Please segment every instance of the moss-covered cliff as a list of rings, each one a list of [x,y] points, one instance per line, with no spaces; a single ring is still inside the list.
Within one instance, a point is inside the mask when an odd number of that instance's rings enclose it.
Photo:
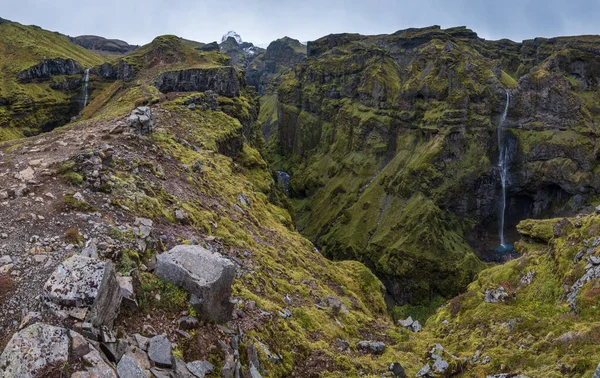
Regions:
[[[13,22],[2,20],[0,24],[0,94],[0,141],[27,136],[51,129],[66,123],[82,109],[82,92],[84,69],[91,68],[104,62],[104,58],[73,43],[65,36],[44,30],[35,26],[26,26]],[[89,89],[92,93],[97,85],[92,82]]]
[[[275,164],[292,174],[291,193],[298,213],[298,227],[331,258],[361,260],[373,269],[385,283],[393,303],[424,303],[438,295],[447,296],[459,293],[483,266],[476,255],[485,256],[497,243],[499,189],[497,127],[509,93],[510,99],[505,135],[509,149],[507,232],[511,241],[516,240],[515,224],[522,219],[574,211],[594,200],[600,186],[596,178],[596,142],[598,113],[597,60],[600,44],[596,37],[541,39],[520,43],[481,40],[474,32],[462,27],[443,30],[435,27],[403,30],[391,35],[367,36],[352,34],[330,35],[308,44],[308,60],[289,74],[279,88],[277,102],[270,99],[260,119],[276,119],[276,136],[268,140]]]

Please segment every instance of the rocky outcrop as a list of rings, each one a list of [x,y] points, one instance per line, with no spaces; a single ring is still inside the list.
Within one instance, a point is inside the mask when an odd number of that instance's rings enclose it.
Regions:
[[[69,357],[69,352],[70,340],[66,329],[40,323],[36,323],[13,335],[11,339],[0,356],[0,375],[5,378],[32,378],[46,374],[46,376],[58,376],[64,364],[68,363]]]
[[[18,78],[23,83],[28,83],[40,80],[50,79],[52,76],[65,75],[71,75],[82,74],[83,70],[80,64],[76,61],[72,59],[67,59],[57,58],[55,59],[46,59],[41,63],[25,70],[19,73]]]
[[[132,111],[131,115],[127,119],[129,126],[135,134],[146,135],[152,133],[156,124],[156,117],[151,108],[146,106],[142,107],[138,107]]]
[[[105,63],[91,69],[90,73],[94,74],[107,80],[121,80],[127,82],[132,80],[136,73],[136,68],[122,59],[120,59],[117,66],[109,63]]]
[[[166,72],[161,74],[156,80],[154,84],[162,93],[174,92],[202,92],[211,90],[221,95],[229,97],[237,97],[240,93],[240,82],[237,70],[233,67],[221,67],[217,68],[193,69]]]
[[[122,297],[120,287],[116,277],[114,267],[111,262],[94,259],[78,255],[74,255],[59,265],[44,286],[44,302],[56,316],[65,319],[70,317],[82,321],[90,322],[94,327],[106,326],[111,328],[119,312]]]
[[[232,317],[233,304],[230,300],[232,282],[235,275],[235,266],[230,260],[223,258],[220,254],[211,252],[197,245],[188,246],[180,244],[169,251],[157,256],[157,262],[155,272],[157,276],[166,281],[182,287],[192,294],[192,303],[200,317],[222,323],[227,321]]]
[[[215,40],[214,42],[208,43],[201,47],[195,49],[202,51],[209,52],[218,52],[220,49],[219,45]]]
[[[270,43],[264,54],[258,55],[246,69],[246,77],[249,85],[255,87],[260,95],[262,95],[274,92],[281,81],[281,77],[294,68],[295,65],[303,62],[306,58],[306,46],[302,44],[297,40],[288,37],[284,37]]]

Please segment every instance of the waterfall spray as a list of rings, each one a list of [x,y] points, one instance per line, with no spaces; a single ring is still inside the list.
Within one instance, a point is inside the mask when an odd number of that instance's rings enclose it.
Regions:
[[[87,106],[88,98],[88,93],[89,73],[89,69],[86,69],[85,72],[84,80],[83,93],[84,100],[83,103],[82,110]]]
[[[504,125],[507,115],[510,99],[510,94],[508,90],[506,92],[506,103],[505,108],[499,123],[497,132],[498,142],[499,158],[498,167],[500,175],[502,188],[501,209],[499,231],[500,243],[502,247],[505,247],[504,232],[505,215],[506,205],[506,192],[508,168],[508,163],[507,159],[508,151],[507,152],[508,147],[505,140],[504,133]]]

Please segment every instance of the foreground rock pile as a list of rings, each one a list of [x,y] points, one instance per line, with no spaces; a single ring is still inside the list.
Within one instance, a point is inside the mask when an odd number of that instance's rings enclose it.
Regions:
[[[22,330],[14,334],[0,356],[0,376],[8,378],[14,378],[46,376],[53,377],[65,373],[67,366],[76,368],[71,377],[75,378],[98,377],[198,377],[202,378],[216,368],[208,362],[199,360],[186,363],[174,355],[172,343],[166,334],[159,334],[150,326],[147,334],[117,335],[112,329],[121,307],[136,309],[137,303],[132,277],[118,276],[112,263],[98,258],[97,246],[91,240],[80,254],[73,255],[58,265],[44,286],[43,303],[57,319],[56,325],[38,322],[41,318],[39,313],[30,313],[22,320]],[[158,256],[155,273],[166,281],[180,286],[192,293],[192,304],[201,318],[224,323],[232,317],[233,305],[230,299],[232,282],[235,275],[235,265],[217,253],[209,251],[199,246],[186,246],[182,245]],[[235,334],[230,344],[220,341],[225,360],[224,375],[229,377],[238,376],[243,372],[240,356],[239,345],[244,336]],[[255,349],[251,347],[249,353],[251,362],[248,371],[251,377],[260,377]],[[138,235],[148,238],[152,225],[141,219],[137,224]],[[195,317],[186,317],[179,322],[185,329],[194,329],[199,323]],[[236,333],[223,327],[229,333]]]

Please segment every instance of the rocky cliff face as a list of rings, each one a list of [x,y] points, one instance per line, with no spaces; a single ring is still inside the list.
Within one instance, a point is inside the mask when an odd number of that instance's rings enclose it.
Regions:
[[[357,258],[373,268],[386,284],[392,303],[417,302],[437,294],[449,296],[464,288],[481,266],[473,252],[483,256],[497,245],[499,187],[497,129],[508,91],[510,100],[505,132],[509,149],[510,166],[508,182],[507,231],[515,241],[515,224],[521,219],[575,211],[591,201],[600,188],[593,172],[596,160],[597,74],[595,41],[583,38],[526,41],[523,45],[505,41],[490,42],[479,39],[476,34],[465,28],[442,29],[433,27],[400,31],[390,36],[331,35],[308,44],[308,60],[287,77],[278,90],[277,138],[271,143],[275,152],[284,158],[281,167],[292,174],[290,190],[296,202],[299,228],[332,258]]]
[[[19,80],[23,83],[27,83],[39,80],[45,80],[50,78],[53,76],[82,74],[83,71],[80,65],[77,61],[70,59],[62,59],[58,58],[51,60],[47,59],[42,62],[19,73]]]
[[[224,96],[231,97],[239,96],[240,92],[240,84],[237,70],[233,67],[222,67],[218,68],[192,69],[166,72],[161,74],[155,81],[155,86],[162,92],[202,92],[210,90]]]

